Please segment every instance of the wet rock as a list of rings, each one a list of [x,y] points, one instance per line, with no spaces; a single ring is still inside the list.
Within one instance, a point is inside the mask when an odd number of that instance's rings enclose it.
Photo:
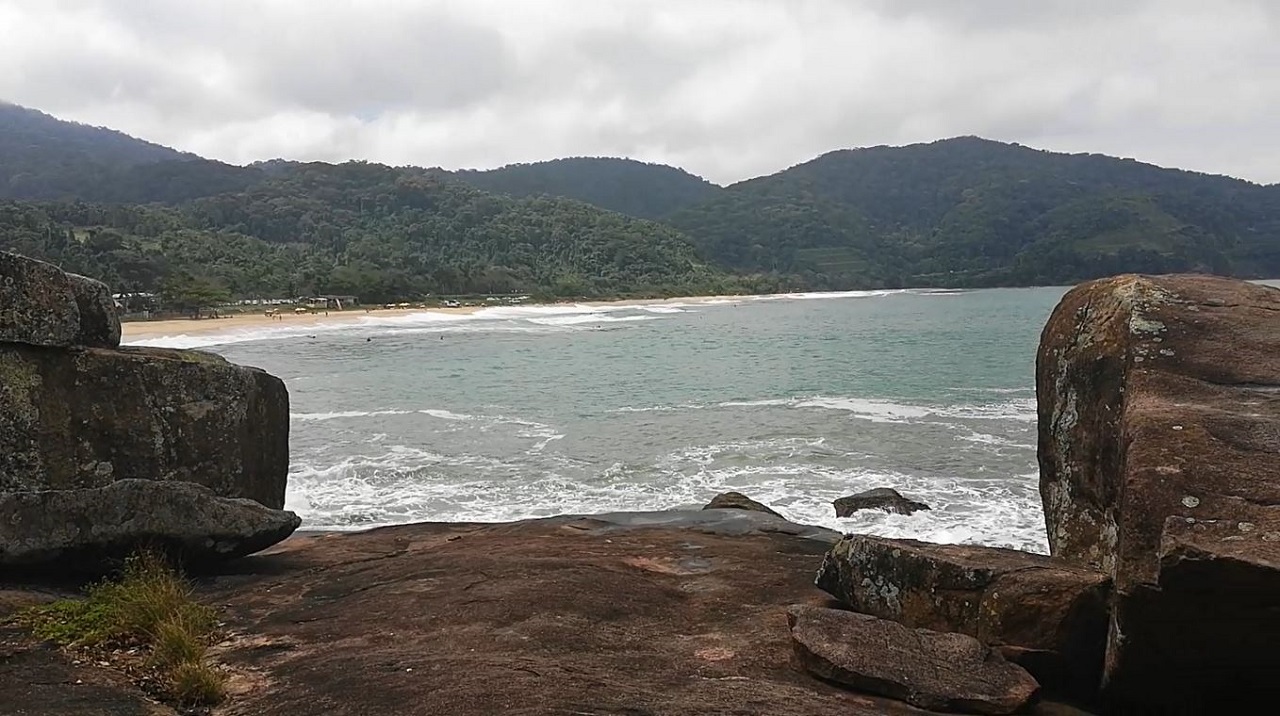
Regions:
[[[1269,685],[1280,678],[1273,647],[1280,637],[1280,614],[1259,604],[1260,596],[1280,583],[1276,506],[1280,501],[1280,290],[1207,276],[1123,276],[1081,285],[1066,294],[1045,327],[1037,359],[1040,484],[1052,554],[1113,574],[1115,587],[1104,675],[1108,699],[1118,711],[1188,713],[1210,708],[1222,692],[1244,700],[1275,692]]]
[[[114,348],[120,346],[121,336],[121,326],[113,298],[107,285],[97,280],[69,273],[67,277],[70,282],[79,313],[79,328],[73,345],[82,346]]]
[[[1038,684],[1027,672],[969,636],[907,627],[894,622],[854,612],[799,605],[787,611],[794,649],[804,667],[821,678],[858,690],[901,700],[924,709],[959,713],[1012,714],[1026,707],[1038,691]]]
[[[156,546],[180,555],[187,564],[200,564],[245,556],[280,542],[294,532],[301,522],[294,513],[267,508],[251,500],[216,497],[208,488],[191,483],[124,479],[101,488],[0,493],[0,565],[11,568],[98,572],[111,560],[124,557],[141,547]]]
[[[121,478],[188,481],[206,485],[222,497],[248,497],[275,509],[283,506],[288,463],[288,393],[282,381],[260,370],[231,364],[218,356],[201,352],[145,348],[50,350],[12,344],[0,346],[0,492],[99,487]]]
[[[1100,682],[1107,628],[1110,579],[1100,572],[1075,567],[1062,561],[1013,550],[959,545],[945,545],[853,535],[843,538],[826,555],[817,575],[816,585],[856,611],[898,622],[908,627],[962,633],[999,648],[1003,654],[1028,670],[1044,687],[1046,692],[1088,703],[1095,699]]]
[[[761,512],[780,517],[781,515],[767,506],[740,493],[731,491],[716,496],[702,509],[738,509]]]
[[[892,488],[876,488],[849,496],[836,499],[833,503],[837,517],[848,517],[857,511],[869,509],[876,509],[895,514],[909,515],[917,511],[930,510],[929,505],[906,498]]]

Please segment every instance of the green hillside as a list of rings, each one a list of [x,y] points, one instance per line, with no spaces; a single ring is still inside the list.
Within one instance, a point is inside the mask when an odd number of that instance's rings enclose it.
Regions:
[[[120,290],[160,290],[173,281],[201,281],[222,288],[232,297],[276,297],[349,292],[371,301],[388,301],[427,294],[532,293],[548,296],[669,295],[743,289],[744,281],[707,266],[681,234],[666,226],[629,217],[578,202],[552,198],[516,199],[484,193],[457,182],[439,181],[377,164],[305,165],[244,192],[224,194],[176,207],[14,202],[0,206],[0,248],[54,261],[70,270],[102,278]]]
[[[582,296],[750,290],[1065,284],[1114,273],[1204,271],[1249,278],[1280,277],[1280,188],[1098,155],[1066,155],[970,137],[913,145],[835,151],[784,171],[722,188],[677,168],[622,159],[574,158],[477,171],[387,167],[355,162],[336,166],[277,160],[240,167],[202,159],[106,129],[62,121],[37,111],[0,103],[0,200],[11,200],[0,215],[0,247],[46,257],[119,285],[154,288],[164,281],[206,280],[236,296],[296,295],[319,291],[357,293],[376,301],[409,298],[427,293],[516,292]]]
[[[718,197],[670,216],[667,222],[689,234],[710,260],[748,271],[765,269],[804,275],[812,285],[835,288],[892,285],[957,286],[1059,284],[1120,272],[1207,271],[1249,277],[1280,276],[1280,186],[1265,187],[1230,178],[1166,169],[1100,155],[1063,155],[974,138],[961,138],[920,145],[837,151],[780,173],[730,186]]]
[[[720,187],[677,168],[625,159],[605,158],[569,158],[529,164],[519,164],[488,171],[469,170],[447,173],[452,177],[486,191],[521,197],[545,195],[570,198],[640,218],[657,219],[714,197],[721,191]]]
[[[60,120],[38,111],[0,102],[0,199],[41,200],[75,199],[123,203],[176,202],[244,188],[263,179],[260,170],[211,161],[126,135],[118,131]]]

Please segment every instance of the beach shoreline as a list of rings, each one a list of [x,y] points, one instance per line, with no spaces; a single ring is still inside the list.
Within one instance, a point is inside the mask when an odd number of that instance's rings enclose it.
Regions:
[[[566,306],[617,307],[676,304],[692,304],[743,300],[749,297],[740,296],[707,296],[654,299],[591,300],[551,303],[534,303],[478,305],[455,307],[399,308],[368,307],[345,310],[314,311],[298,315],[285,309],[276,317],[269,317],[263,312],[236,314],[227,317],[194,319],[189,318],[122,322],[122,341],[126,344],[130,342],[180,336],[205,336],[257,329],[331,326],[358,323],[363,318],[381,318],[428,314],[463,316],[470,315],[489,308]]]

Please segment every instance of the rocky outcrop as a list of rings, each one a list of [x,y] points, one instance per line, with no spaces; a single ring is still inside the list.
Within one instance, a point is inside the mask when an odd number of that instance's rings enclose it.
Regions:
[[[781,518],[782,516],[771,508],[740,493],[731,491],[717,495],[706,505],[701,509],[739,509],[766,513]]]
[[[93,561],[151,541],[168,545],[194,560],[233,558],[275,543],[297,528],[297,517],[282,512],[288,463],[288,394],[282,381],[260,370],[234,365],[215,355],[192,351],[119,347],[121,327],[109,289],[99,281],[65,273],[50,264],[0,252],[0,566],[90,567]],[[247,498],[255,503],[220,498]]]
[[[1239,281],[1199,276],[1144,277],[1124,276],[1080,285],[1065,296],[1045,327],[1037,360],[1041,488],[1052,555],[1112,574],[1115,585],[1104,675],[1108,699],[1119,711],[1188,713],[1209,708],[1224,692],[1236,697],[1271,693],[1280,674],[1273,648],[1280,642],[1280,614],[1264,603],[1280,589],[1280,307],[1280,291]]]
[[[238,366],[209,353],[146,348],[50,350],[21,345],[0,345],[0,491],[84,488],[102,486],[121,478],[189,481],[205,485],[221,496],[250,498],[275,509],[283,507],[288,461],[288,394],[282,381],[260,370]]]
[[[142,480],[120,480],[100,488],[0,494],[0,568],[55,568],[64,572],[92,572],[141,548],[155,547],[178,556],[185,564],[196,565],[244,556],[278,543],[294,532],[301,522],[294,513],[267,508],[251,500],[216,497],[208,488],[191,483]]]
[[[861,691],[891,697],[925,709],[952,713],[1013,714],[1023,709],[1036,695],[1039,685],[1023,668],[1009,662],[977,640],[966,635],[909,628],[895,622],[853,612],[798,605],[787,611],[795,652],[805,668],[824,679]]]
[[[74,293],[66,274],[53,265],[28,259],[6,252],[0,252],[0,342],[11,343],[17,342],[43,346],[71,346],[80,331],[80,316]]]
[[[910,515],[917,511],[932,509],[929,505],[906,498],[892,488],[876,488],[849,496],[836,499],[833,503],[837,517],[848,517],[860,510],[875,509],[894,514]]]
[[[1107,629],[1110,578],[1100,572],[1075,567],[1046,557],[1012,550],[959,545],[945,545],[853,535],[843,538],[827,553],[818,572],[816,585],[857,612],[892,620],[909,627],[966,634],[1000,649],[1004,655],[1027,669],[1050,693],[1088,702],[1099,684]]]
[[[106,284],[90,278],[73,274],[68,274],[79,315],[79,329],[73,340],[73,345],[110,348],[119,347],[121,340],[121,326],[112,296]]]
[[[828,545],[799,524],[784,532],[773,516],[740,510],[691,510],[670,512],[561,517],[508,524],[417,524],[353,533],[301,533],[263,552],[228,564],[196,583],[196,599],[218,607],[224,641],[215,649],[220,668],[230,675],[230,696],[216,711],[227,716],[316,713],[320,703],[326,716],[384,714],[472,716],[549,714],[797,716],[923,716],[928,713],[904,703],[826,683],[797,667],[785,616],[789,605],[822,600],[811,579]],[[9,659],[0,624],[0,694],[36,714],[57,714],[92,682],[79,665],[59,671],[5,667],[47,662],[63,655],[24,645],[24,659]],[[1081,715],[1039,703],[1029,713],[1050,716]],[[0,568],[0,591],[8,573]]]

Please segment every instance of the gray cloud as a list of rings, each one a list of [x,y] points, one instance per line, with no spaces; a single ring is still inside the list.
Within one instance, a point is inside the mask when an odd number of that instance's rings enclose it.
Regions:
[[[671,163],[723,183],[777,170],[835,148],[923,141],[969,133],[1063,151],[1095,151],[1273,183],[1280,177],[1280,45],[1280,4],[1264,0],[984,0],[420,0],[224,0],[211,4],[172,0],[0,0],[0,98],[236,163],[278,157],[339,161],[355,157],[396,164],[484,167],[570,155],[619,155]]]

